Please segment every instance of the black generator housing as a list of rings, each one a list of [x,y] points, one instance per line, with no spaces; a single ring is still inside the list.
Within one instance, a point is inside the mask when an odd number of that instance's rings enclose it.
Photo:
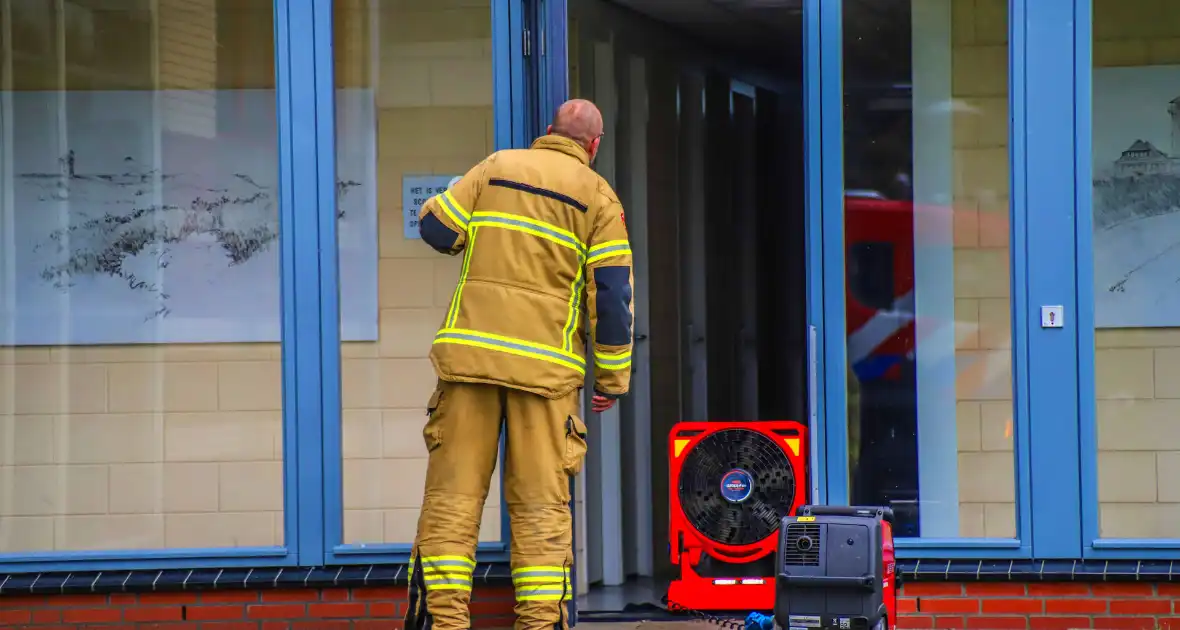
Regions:
[[[797,516],[784,517],[780,526],[774,615],[777,624],[785,630],[883,630],[895,625],[897,583],[894,578],[894,555],[891,524],[893,515],[889,508],[837,506],[803,506]]]

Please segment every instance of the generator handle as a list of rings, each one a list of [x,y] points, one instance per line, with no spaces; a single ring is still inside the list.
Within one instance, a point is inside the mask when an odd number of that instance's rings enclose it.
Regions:
[[[871,590],[875,588],[876,579],[875,575],[869,574],[858,576],[835,576],[813,575],[793,575],[781,572],[778,577],[780,581],[789,586],[829,588],[859,588]]]
[[[874,517],[879,517],[890,524],[894,524],[894,514],[892,508],[877,506],[842,506],[820,505],[804,505],[799,510],[799,515],[814,516],[825,516]]]

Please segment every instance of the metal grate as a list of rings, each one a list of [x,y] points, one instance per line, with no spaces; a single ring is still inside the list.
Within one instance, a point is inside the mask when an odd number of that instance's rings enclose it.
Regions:
[[[783,562],[784,566],[819,566],[822,545],[821,528],[818,524],[789,523],[787,528],[786,539],[782,550]]]

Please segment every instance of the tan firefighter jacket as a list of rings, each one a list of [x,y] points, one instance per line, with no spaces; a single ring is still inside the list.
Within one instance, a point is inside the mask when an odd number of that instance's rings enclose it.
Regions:
[[[419,230],[424,241],[439,252],[464,255],[458,285],[432,348],[431,359],[441,380],[486,383],[521,389],[551,398],[562,398],[583,385],[588,364],[594,367],[595,390],[611,397],[628,393],[633,337],[632,260],[622,207],[611,186],[589,167],[588,154],[575,141],[549,134],[536,140],[530,149],[500,150],[481,162],[445,192],[429,199],[421,208]],[[586,356],[584,323],[587,317],[594,350]]]

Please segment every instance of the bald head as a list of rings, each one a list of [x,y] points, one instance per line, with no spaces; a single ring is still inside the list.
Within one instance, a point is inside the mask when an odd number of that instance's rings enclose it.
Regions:
[[[548,132],[575,140],[590,152],[592,156],[596,151],[598,142],[603,132],[603,120],[600,111],[592,102],[582,99],[572,99],[562,104],[557,111]]]

